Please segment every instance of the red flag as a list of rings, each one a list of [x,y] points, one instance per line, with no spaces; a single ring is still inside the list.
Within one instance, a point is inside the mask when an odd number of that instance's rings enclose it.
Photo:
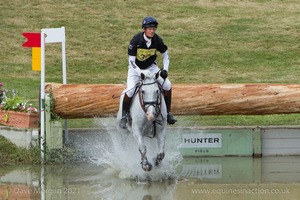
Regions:
[[[27,41],[21,46],[26,47],[41,47],[41,33],[40,33],[25,32],[21,34],[26,38],[27,38]]]

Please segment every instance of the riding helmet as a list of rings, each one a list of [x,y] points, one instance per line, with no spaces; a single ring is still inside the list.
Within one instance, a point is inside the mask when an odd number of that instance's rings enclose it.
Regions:
[[[143,30],[144,28],[153,27],[157,28],[158,23],[156,19],[155,18],[151,16],[148,16],[144,18],[142,22],[142,26]]]

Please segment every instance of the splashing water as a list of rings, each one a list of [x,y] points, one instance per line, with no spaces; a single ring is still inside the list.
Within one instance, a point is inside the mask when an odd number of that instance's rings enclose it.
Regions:
[[[93,144],[88,145],[87,149],[89,156],[93,158],[92,162],[100,166],[103,166],[111,169],[120,178],[134,180],[139,182],[150,181],[156,181],[173,180],[177,178],[176,172],[176,168],[179,164],[182,158],[179,151],[180,134],[172,129],[172,133],[168,130],[166,137],[165,157],[162,162],[158,167],[154,166],[154,160],[158,151],[156,139],[152,139],[145,137],[145,144],[147,147],[147,156],[149,161],[153,164],[153,168],[150,172],[146,172],[142,169],[140,164],[141,160],[141,157],[139,152],[137,143],[132,134],[124,130],[124,132],[118,132],[115,119],[107,118],[102,119],[95,119],[95,123],[99,123],[104,128],[98,136],[98,138],[92,138]]]

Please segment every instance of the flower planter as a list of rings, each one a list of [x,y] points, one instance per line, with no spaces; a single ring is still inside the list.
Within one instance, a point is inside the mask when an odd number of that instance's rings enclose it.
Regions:
[[[21,128],[38,128],[39,126],[39,114],[37,113],[28,113],[22,112],[8,111],[0,110],[0,124],[7,126],[11,126]]]

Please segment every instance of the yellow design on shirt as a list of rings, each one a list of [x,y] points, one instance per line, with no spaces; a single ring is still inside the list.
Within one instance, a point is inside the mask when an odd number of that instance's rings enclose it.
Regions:
[[[150,57],[156,54],[156,49],[137,49],[137,54],[136,58],[140,61],[144,61]]]

